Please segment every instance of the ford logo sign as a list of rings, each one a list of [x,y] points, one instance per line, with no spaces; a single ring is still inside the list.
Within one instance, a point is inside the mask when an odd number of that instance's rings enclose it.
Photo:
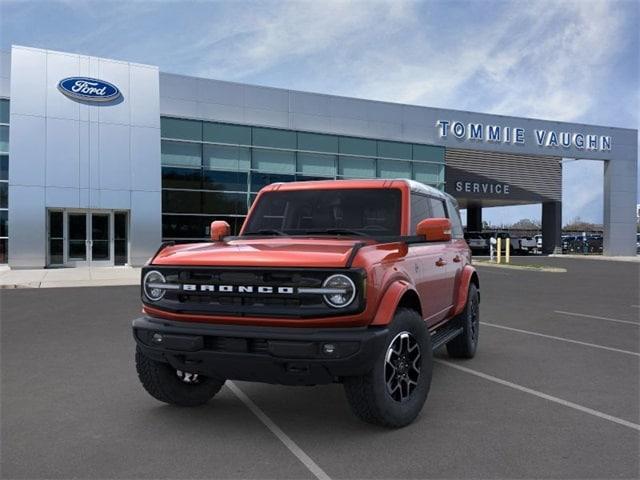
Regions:
[[[61,80],[58,84],[58,89],[65,95],[71,98],[93,102],[107,102],[115,100],[121,96],[120,90],[114,85],[108,82],[94,78],[82,77],[70,77]]]

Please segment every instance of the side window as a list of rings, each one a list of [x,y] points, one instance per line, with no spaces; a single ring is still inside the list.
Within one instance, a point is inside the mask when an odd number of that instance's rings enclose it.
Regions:
[[[452,226],[452,238],[464,238],[464,233],[460,217],[459,211],[449,199],[447,201],[447,208]]]
[[[428,201],[428,197],[422,195],[416,194],[411,194],[411,208],[410,212],[411,216],[410,228],[410,234],[415,236],[417,228],[417,224],[422,220],[430,217],[430,213]]]
[[[428,199],[429,201],[431,212],[431,218],[445,218],[447,217],[445,208],[443,200],[429,197]]]

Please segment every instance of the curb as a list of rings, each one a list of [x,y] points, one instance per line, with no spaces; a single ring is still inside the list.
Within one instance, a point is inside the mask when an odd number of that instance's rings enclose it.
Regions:
[[[498,264],[486,262],[473,262],[472,265],[475,266],[484,266],[492,268],[498,268],[516,270],[534,271],[538,272],[559,273],[566,273],[568,269],[560,267],[546,267],[548,266],[536,267],[519,265],[503,264]]]

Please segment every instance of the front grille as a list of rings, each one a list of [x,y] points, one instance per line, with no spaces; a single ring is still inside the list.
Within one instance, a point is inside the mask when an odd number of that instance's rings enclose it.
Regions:
[[[245,269],[198,267],[152,267],[143,268],[142,277],[150,270],[160,271],[166,278],[167,283],[181,286],[178,290],[166,290],[163,299],[157,302],[151,302],[143,295],[143,301],[152,307],[180,313],[238,316],[311,317],[352,314],[362,310],[364,306],[364,273],[358,269],[333,270],[323,269]],[[321,294],[297,292],[299,288],[321,288],[326,278],[336,273],[341,273],[349,276],[356,286],[357,292],[356,297],[350,306],[340,309],[332,308],[326,304]],[[201,290],[213,287],[213,291]],[[221,287],[232,291],[220,291]],[[285,292],[290,288],[294,293]],[[254,291],[246,291],[249,286]],[[185,285],[193,289],[186,290]],[[257,289],[265,289],[266,293]],[[242,286],[245,290],[238,291]]]

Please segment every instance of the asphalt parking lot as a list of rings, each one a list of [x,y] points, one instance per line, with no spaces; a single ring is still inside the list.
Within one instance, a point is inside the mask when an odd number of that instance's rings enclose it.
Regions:
[[[234,382],[205,407],[182,409],[160,404],[144,392],[135,375],[130,321],[139,314],[138,287],[119,287],[0,290],[1,338],[1,478],[554,478],[638,478],[640,474],[640,310],[639,287],[640,263],[527,257],[513,260],[517,263],[543,263],[567,268],[567,273],[549,273],[479,267],[481,282],[481,328],[479,352],[473,360],[451,362],[443,351],[438,352],[430,396],[419,419],[402,430],[387,430],[361,423],[350,413],[340,385],[304,388]]]

